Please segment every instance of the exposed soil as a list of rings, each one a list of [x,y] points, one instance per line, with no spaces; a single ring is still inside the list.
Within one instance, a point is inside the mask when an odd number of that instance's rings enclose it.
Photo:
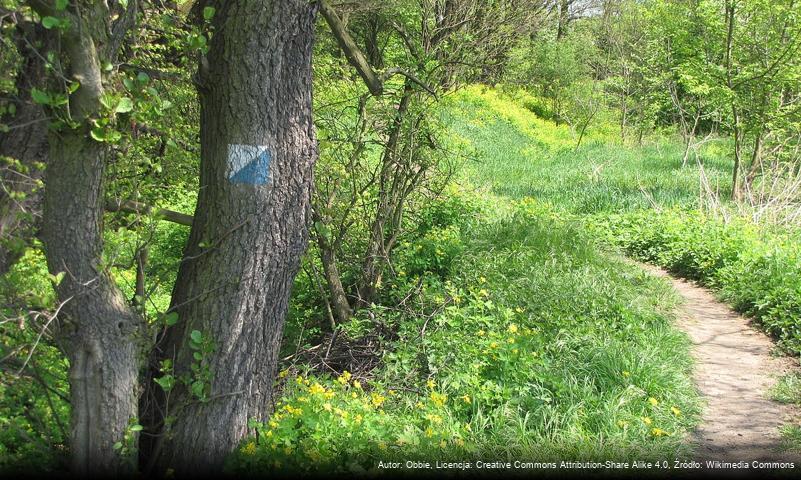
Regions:
[[[796,408],[770,400],[766,394],[778,377],[797,367],[796,360],[771,354],[774,344],[769,337],[752,327],[748,321],[717,300],[709,291],[685,280],[674,278],[656,267],[646,267],[656,275],[669,279],[684,301],[678,324],[689,336],[694,344],[693,355],[696,361],[695,382],[706,404],[700,425],[694,433],[693,440],[697,445],[696,460],[750,461],[759,460],[780,460],[799,461],[799,455],[782,451],[779,427],[800,417]]]

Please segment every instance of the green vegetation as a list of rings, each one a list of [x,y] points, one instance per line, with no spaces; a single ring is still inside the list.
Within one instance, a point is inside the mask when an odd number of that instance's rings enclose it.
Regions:
[[[387,345],[380,367],[370,373],[368,382],[346,375],[331,379],[294,368],[282,371],[283,398],[269,424],[259,426],[259,437],[242,445],[231,467],[253,473],[277,466],[290,469],[357,470],[374,468],[377,461],[436,458],[456,460],[470,456],[548,460],[639,457],[656,459],[688,452],[682,436],[694,423],[700,406],[691,384],[687,339],[670,325],[676,298],[665,284],[622,260],[598,252],[592,239],[576,224],[543,203],[529,199],[511,202],[497,197],[481,197],[483,205],[470,221],[456,228],[462,252],[440,280],[426,278],[422,293],[430,302],[424,315],[399,315],[378,309],[372,322],[397,333]],[[415,253],[403,253],[398,272],[411,272],[425,262],[436,269],[440,262],[427,255],[427,240],[403,247]],[[402,275],[389,291],[405,291],[422,280],[417,276]],[[441,237],[435,248],[445,256],[453,240]],[[439,225],[436,229],[448,230],[453,225]]]
[[[378,461],[500,459],[545,461],[691,458],[688,435],[701,419],[702,403],[693,385],[689,339],[673,325],[679,299],[667,283],[644,272],[632,259],[651,263],[705,285],[776,338],[784,353],[801,354],[801,14],[794,0],[519,0],[330,1],[324,0],[197,0],[173,2],[54,0],[0,0],[0,473],[71,472],[77,476],[180,476],[237,473],[373,471]],[[787,375],[772,390],[776,401],[799,403],[799,376]],[[800,442],[797,425],[782,429],[790,445]]]

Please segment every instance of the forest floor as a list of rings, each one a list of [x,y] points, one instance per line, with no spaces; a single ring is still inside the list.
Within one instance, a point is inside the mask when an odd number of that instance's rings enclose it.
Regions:
[[[782,451],[781,426],[799,418],[799,410],[793,406],[768,399],[768,392],[777,378],[799,368],[795,360],[775,354],[775,346],[771,339],[753,327],[750,322],[719,301],[707,290],[689,281],[672,277],[666,271],[647,265],[645,269],[657,276],[669,279],[677,293],[685,300],[680,310],[678,326],[688,334],[693,344],[693,355],[696,361],[695,381],[706,405],[702,415],[701,423],[694,433],[696,460],[735,460],[748,459],[771,460],[789,460],[788,453]]]

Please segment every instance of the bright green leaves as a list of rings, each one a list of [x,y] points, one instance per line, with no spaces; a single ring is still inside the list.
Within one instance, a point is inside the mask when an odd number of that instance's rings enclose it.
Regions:
[[[211,384],[213,377],[210,367],[210,356],[215,352],[215,346],[213,341],[208,335],[204,335],[198,330],[191,330],[190,335],[189,346],[192,351],[193,362],[190,367],[191,371],[191,375],[184,376],[182,380],[189,388],[193,396],[202,402],[208,401],[211,393]]]
[[[57,11],[62,11],[66,10],[66,9],[69,4],[69,0],[56,0],[55,3],[55,7]]]
[[[203,10],[203,17],[206,22],[208,22],[212,20],[216,12],[215,8],[210,6],[206,6]]]
[[[122,138],[122,134],[118,131],[112,128],[111,127],[107,119],[95,120],[95,124],[90,131],[90,135],[93,140],[104,143],[116,143]]]
[[[35,103],[46,106],[55,107],[66,105],[69,100],[67,95],[62,93],[44,91],[36,88],[31,89],[31,97],[34,102]]]
[[[132,111],[134,105],[132,99],[128,97],[122,97],[117,104],[115,108],[115,113],[127,113]]]
[[[44,16],[41,21],[43,27],[48,30],[53,29],[61,30],[63,31],[69,29],[72,23],[66,18],[60,18],[52,16]]]
[[[168,359],[160,361],[160,366],[159,371],[163,375],[160,377],[154,378],[154,382],[158,384],[165,392],[171,391],[175,385],[176,381],[173,373],[174,369],[172,360]]]
[[[189,50],[198,50],[203,53],[207,53],[207,38],[203,34],[197,33],[192,33],[187,38],[187,45]]]

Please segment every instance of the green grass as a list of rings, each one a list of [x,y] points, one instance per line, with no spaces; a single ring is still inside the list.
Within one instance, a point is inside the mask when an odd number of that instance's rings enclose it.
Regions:
[[[682,167],[682,145],[669,139],[661,138],[647,140],[643,146],[620,145],[617,134],[591,129],[580,147],[575,149],[576,137],[567,125],[558,126],[538,118],[520,105],[518,100],[481,87],[473,87],[451,96],[448,115],[453,131],[475,149],[477,160],[465,171],[468,181],[478,184],[490,183],[493,193],[511,198],[534,197],[575,213],[619,212],[644,208],[695,205],[698,200],[699,184],[699,168],[695,165]],[[726,196],[730,167],[721,141],[709,143],[699,155],[711,184],[719,187],[721,196]]]
[[[296,367],[285,372],[284,395],[272,424],[259,426],[259,438],[244,443],[230,463],[233,471],[260,472],[271,469],[371,470],[379,460],[438,459],[528,459],[532,461],[685,457],[690,452],[684,436],[698,422],[699,399],[692,382],[688,338],[672,326],[677,298],[669,285],[603,248],[587,229],[583,214],[650,207],[640,188],[646,188],[657,202],[687,205],[696,199],[697,171],[666,161],[681,150],[668,142],[635,149],[615,144],[610,129],[591,130],[586,145],[574,151],[574,137],[568,128],[540,120],[509,98],[477,86],[450,98],[445,114],[454,135],[474,148],[476,159],[462,171],[461,188],[452,188],[447,199],[429,206],[435,216],[451,220],[426,226],[420,238],[402,243],[395,254],[397,277],[387,279],[383,292],[387,306],[422,285],[415,311],[377,307],[353,320],[364,333],[364,323],[390,327],[381,364],[357,387],[350,378],[313,375]]]
[[[801,404],[801,373],[797,372],[793,372],[782,376],[772,388],[769,393],[770,398],[781,403],[792,404]]]

